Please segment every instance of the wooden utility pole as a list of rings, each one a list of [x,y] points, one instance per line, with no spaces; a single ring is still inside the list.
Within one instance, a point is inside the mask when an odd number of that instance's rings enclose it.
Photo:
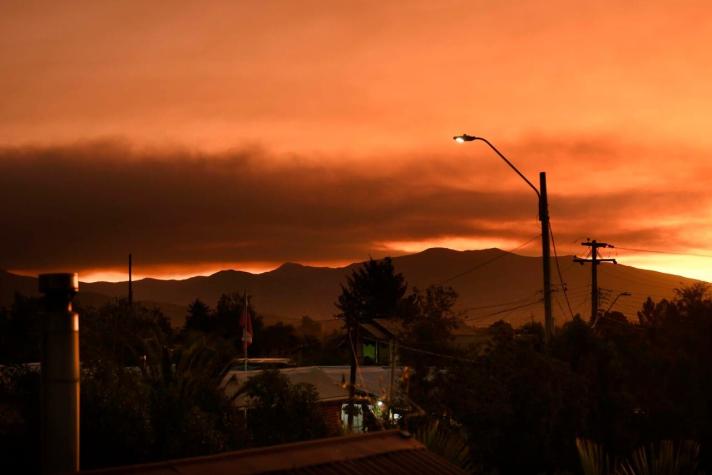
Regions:
[[[390,382],[389,386],[388,407],[389,413],[394,404],[394,395],[395,375],[395,371],[397,363],[397,355],[398,347],[396,338],[391,338],[389,343],[390,363]]]
[[[597,266],[603,262],[610,262],[617,264],[615,259],[599,259],[597,250],[600,248],[613,248],[614,246],[607,243],[587,240],[587,241],[580,244],[591,248],[591,257],[590,259],[574,257],[574,262],[578,262],[582,265],[585,263],[592,263],[591,304],[591,323],[594,324],[597,318],[598,313],[599,295],[599,291],[597,279]]]

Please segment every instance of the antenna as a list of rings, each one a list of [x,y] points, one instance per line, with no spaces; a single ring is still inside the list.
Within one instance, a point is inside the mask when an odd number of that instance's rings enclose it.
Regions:
[[[129,305],[132,305],[133,301],[132,277],[132,255],[133,254],[129,253],[128,258],[128,274],[129,278],[128,283],[128,301]]]

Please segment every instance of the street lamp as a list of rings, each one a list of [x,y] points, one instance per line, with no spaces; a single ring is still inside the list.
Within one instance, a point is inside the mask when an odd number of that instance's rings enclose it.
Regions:
[[[544,299],[545,321],[545,341],[549,343],[552,337],[554,328],[553,323],[551,299],[551,291],[550,270],[549,223],[548,202],[546,180],[546,172],[540,172],[539,176],[540,180],[539,189],[528,180],[498,149],[485,138],[466,134],[452,137],[456,142],[461,143],[470,142],[478,140],[483,142],[489,146],[508,166],[518,174],[537,195],[539,207],[539,219],[541,223],[542,256],[543,268]]]
[[[611,310],[617,301],[620,297],[625,297],[633,295],[629,292],[621,292],[614,298],[612,302],[603,314],[604,316],[605,315],[609,314]],[[594,328],[600,319],[602,315],[599,315],[597,315],[591,327]]]

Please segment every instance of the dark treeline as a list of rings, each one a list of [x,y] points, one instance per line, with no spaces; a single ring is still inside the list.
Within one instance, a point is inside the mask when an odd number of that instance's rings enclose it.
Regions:
[[[235,358],[242,356],[241,329],[238,322],[245,296],[230,293],[221,297],[213,310],[199,300],[190,305],[184,327],[174,330],[160,310],[124,300],[117,300],[97,308],[76,308],[80,314],[81,400],[81,463],[83,468],[103,467],[201,455],[248,447],[324,436],[326,431],[322,415],[315,409],[317,396],[313,388],[290,384],[286,377],[272,371],[255,378],[243,391],[253,396],[260,421],[245,419],[218,387],[226,369]],[[39,373],[36,364],[40,359],[41,337],[41,307],[40,300],[17,295],[12,306],[0,309],[0,441],[0,473],[39,473]],[[269,355],[285,354],[299,356],[305,360],[319,358],[331,339],[320,339],[321,327],[309,317],[303,317],[299,326],[279,324],[264,326],[262,318],[252,310],[256,342],[250,349],[250,354]]]
[[[628,458],[636,449],[665,441],[692,441],[701,447],[699,462],[705,473],[712,469],[712,304],[706,283],[677,290],[675,299],[655,302],[648,298],[637,315],[637,321],[630,321],[620,312],[603,313],[594,325],[578,316],[558,327],[550,346],[545,346],[543,325],[533,322],[516,329],[502,320],[490,326],[481,342],[464,347],[453,339],[452,331],[463,323],[460,315],[454,311],[457,295],[451,288],[438,286],[409,290],[402,275],[396,274],[389,259],[368,262],[350,276],[337,305],[347,321],[389,317],[402,322],[400,361],[410,369],[406,385],[408,397],[425,413],[408,421],[412,429],[435,422],[469,446],[468,468],[479,473],[580,473],[581,459],[576,447],[577,439],[597,444],[613,464]]]
[[[595,326],[578,317],[559,326],[550,346],[544,346],[542,325],[534,322],[515,329],[505,322],[492,324],[478,343],[465,347],[453,338],[453,331],[462,325],[462,316],[455,311],[458,296],[450,287],[410,288],[388,260],[370,261],[350,275],[336,304],[344,323],[381,318],[394,320],[400,327],[400,364],[409,367],[401,381],[407,397],[397,403],[414,408],[405,424],[417,432],[436,424],[468,449],[466,466],[475,473],[582,473],[575,440],[584,439],[598,443],[612,459],[627,457],[638,447],[666,440],[699,442],[701,467],[708,472],[712,466],[712,303],[705,284],[679,290],[673,300],[646,301],[634,322],[617,312],[602,315]],[[243,312],[244,294],[225,294],[212,306],[197,300],[189,306],[184,327],[174,330],[159,310],[118,300],[98,308],[78,309],[81,316],[82,401],[82,466],[90,468],[189,456],[316,437],[325,434],[324,420],[316,408],[317,393],[309,386],[293,386],[278,372],[268,372],[253,380],[245,390],[253,397],[259,418],[245,421],[218,387],[226,368],[243,354],[239,316]],[[5,473],[37,471],[39,439],[39,378],[36,370],[20,364],[39,361],[40,341],[39,302],[18,295],[11,307],[0,309],[0,362],[3,366],[0,394],[0,469]],[[298,324],[265,325],[263,318],[251,308],[254,332],[251,356],[288,356],[303,364],[349,364],[349,350],[343,331],[324,336],[319,323],[305,316]]]
[[[627,458],[635,449],[664,441],[694,441],[700,445],[700,467],[706,474],[712,467],[712,303],[703,284],[679,290],[672,301],[646,301],[634,322],[627,321],[624,315],[616,312],[602,315],[595,327],[578,317],[558,328],[550,348],[544,345],[542,324],[534,323],[515,329],[504,321],[489,326],[487,342],[464,350],[452,347],[447,353],[460,355],[460,360],[429,355],[430,370],[413,380],[411,396],[423,405],[431,418],[440,418],[466,437],[474,463],[483,473],[530,473],[579,472],[576,438],[590,440],[602,447],[612,461]]]

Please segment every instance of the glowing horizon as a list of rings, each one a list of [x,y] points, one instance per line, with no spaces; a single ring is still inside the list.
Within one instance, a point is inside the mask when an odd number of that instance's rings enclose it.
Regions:
[[[704,281],[712,282],[711,273],[704,269],[705,258],[694,256],[682,256],[678,254],[660,254],[656,252],[639,252],[623,253],[613,253],[621,265]],[[233,263],[218,264],[214,263],[209,266],[199,266],[191,271],[177,271],[173,269],[157,269],[135,273],[132,280],[152,279],[169,280],[183,280],[195,277],[207,277],[222,271],[232,271],[245,272],[256,275],[273,271],[288,262],[273,263],[251,263],[247,264]],[[408,243],[402,248],[384,246],[380,252],[394,257],[415,254],[434,248],[443,248],[459,251],[476,251],[495,248],[518,255],[530,257],[540,257],[540,254],[523,253],[524,249],[538,249],[539,241],[529,243],[523,248],[511,250],[495,245],[476,249],[465,246],[452,246],[453,241],[432,241],[419,246],[415,243]],[[97,269],[80,272],[80,281],[89,283],[100,282],[128,282],[128,271],[115,269]],[[355,259],[351,261],[307,262],[293,262],[297,264],[312,267],[341,268],[366,260]],[[22,270],[8,270],[13,274],[35,277],[41,272]],[[448,242],[450,246],[436,245]],[[668,263],[661,265],[661,260]],[[462,243],[469,242],[463,239]]]
[[[89,279],[120,279],[124,255],[131,251],[144,259],[141,276],[181,277],[208,274],[236,263],[259,273],[286,262],[347,263],[386,253],[407,253],[433,246],[512,249],[538,231],[536,199],[526,185],[482,143],[456,144],[451,137],[465,132],[488,138],[534,183],[538,172],[547,171],[551,216],[560,255],[580,253],[578,241],[590,237],[624,247],[712,255],[712,192],[706,184],[712,176],[712,135],[708,134],[712,29],[707,2],[624,4],[610,0],[580,6],[565,2],[412,1],[408,7],[374,1],[335,4],[317,0],[302,2],[175,2],[170,8],[154,3],[79,0],[71,10],[48,0],[0,5],[0,87],[5,92],[0,113],[0,205],[6,231],[0,238],[0,268],[40,271],[61,268],[89,271]],[[712,281],[705,257],[629,254],[630,264]]]

